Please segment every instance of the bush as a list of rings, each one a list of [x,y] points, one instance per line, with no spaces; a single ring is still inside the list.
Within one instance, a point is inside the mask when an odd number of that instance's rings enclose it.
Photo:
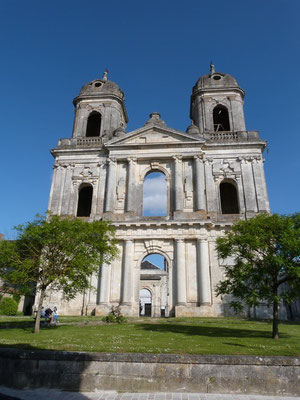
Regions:
[[[15,301],[17,304],[18,306],[21,298],[21,295],[19,294],[14,293],[12,296],[12,297]]]
[[[17,314],[18,306],[18,305],[14,299],[12,298],[6,297],[4,298],[3,298],[0,304],[0,315],[4,315],[13,316]]]
[[[107,323],[116,323],[120,324],[121,323],[126,322],[126,319],[122,314],[118,305],[117,307],[112,306],[111,312],[105,317],[101,318],[103,319],[101,320]]]

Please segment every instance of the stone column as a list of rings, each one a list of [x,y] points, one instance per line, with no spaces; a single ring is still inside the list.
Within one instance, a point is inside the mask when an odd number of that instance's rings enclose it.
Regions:
[[[105,208],[105,212],[113,212],[114,210],[115,205],[116,189],[116,171],[117,163],[115,159],[109,158],[108,161],[108,170],[106,178],[106,191]]]
[[[264,171],[263,162],[261,158],[262,157],[256,157],[253,161],[252,165],[253,167],[253,171],[256,190],[257,196],[258,207],[259,211],[265,211],[269,212],[270,210],[266,186]]]
[[[186,276],[185,253],[185,243],[184,239],[176,239],[176,277],[177,299],[177,305],[186,305]]]
[[[136,184],[135,180],[136,174],[136,159],[132,158],[128,158],[128,171],[127,190],[127,194],[126,211],[128,212],[132,212],[136,211],[135,203],[136,201],[136,190],[135,192]]]
[[[197,238],[197,263],[199,278],[198,289],[200,293],[199,297],[201,305],[211,305],[211,283],[210,276],[209,259],[208,244],[207,239],[203,238]]]
[[[251,159],[242,158],[240,159],[241,163],[241,167],[243,183],[245,200],[246,210],[246,212],[257,212],[257,208],[256,195],[254,182],[252,168],[252,163]]]
[[[205,188],[205,183],[204,166],[203,159],[199,156],[195,156],[194,158],[195,172],[195,184],[196,210],[206,210]]]
[[[132,278],[133,262],[133,240],[125,240],[123,254],[123,263],[122,286],[122,305],[131,305],[132,301],[132,289],[133,285],[132,282],[133,276]]]
[[[59,166],[57,165],[53,165],[53,174],[51,187],[50,192],[48,207],[48,211],[49,210],[54,214],[56,214],[55,201],[53,201],[55,196],[56,188],[57,184],[56,186],[58,172]]]
[[[204,161],[205,171],[206,195],[207,205],[207,211],[216,213],[218,208],[217,205],[217,199],[216,184],[214,180],[212,170],[212,166],[213,160],[211,159],[207,159]]]
[[[67,167],[67,165],[63,165],[61,168],[60,183],[60,193],[59,198],[58,211],[58,215],[61,215],[62,210],[62,206],[64,191],[65,183],[65,179]]]
[[[175,191],[174,189],[175,195],[175,206],[174,211],[182,211],[183,207],[183,192],[182,171],[182,158],[179,156],[175,156],[173,157],[174,161],[174,174]]]
[[[100,276],[100,283],[99,304],[108,304],[110,299],[110,283],[111,271],[111,267],[105,263],[103,263],[101,267]]]
[[[64,183],[63,197],[62,201],[61,214],[64,215],[69,214],[69,205],[71,198],[72,183],[73,167],[72,165],[68,165],[66,168]]]
[[[244,194],[242,182],[240,174],[239,176],[236,176],[235,179],[237,183],[237,187],[238,192],[239,208],[240,213],[245,213],[245,205]]]

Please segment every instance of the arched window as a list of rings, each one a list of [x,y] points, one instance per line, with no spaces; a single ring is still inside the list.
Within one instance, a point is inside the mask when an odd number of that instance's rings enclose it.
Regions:
[[[167,262],[166,258],[162,255],[157,253],[153,253],[148,255],[142,260],[141,267],[141,269],[151,269],[155,270],[156,269],[167,270]]]
[[[87,184],[83,184],[79,189],[78,203],[77,214],[78,217],[89,217],[91,213],[92,200],[93,192],[93,188],[91,185]]]
[[[221,204],[222,214],[238,214],[239,212],[238,197],[237,190],[234,184],[233,183],[225,182],[221,182],[220,187],[220,194]]]
[[[221,105],[219,105],[215,107],[213,111],[213,115],[214,131],[230,131],[230,127],[229,116],[228,111],[226,107]]]
[[[89,115],[87,123],[86,137],[95,137],[100,136],[101,122],[101,114],[97,112],[94,111]]]
[[[158,171],[150,171],[146,176],[144,181],[143,204],[143,216],[167,216],[167,185],[165,176],[162,172]]]

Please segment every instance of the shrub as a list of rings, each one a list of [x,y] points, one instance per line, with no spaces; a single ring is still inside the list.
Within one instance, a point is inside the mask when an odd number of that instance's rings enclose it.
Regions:
[[[119,306],[116,307],[112,306],[110,313],[105,317],[102,318],[102,322],[103,321],[107,323],[116,323],[120,324],[121,323],[126,322],[126,319],[122,314]]]
[[[14,299],[12,298],[6,297],[4,298],[3,298],[0,304],[0,314],[3,315],[13,316],[17,314],[18,306],[18,305]]]
[[[18,306],[21,298],[21,295],[16,293],[15,292],[12,296],[12,297],[15,301],[17,304]]]

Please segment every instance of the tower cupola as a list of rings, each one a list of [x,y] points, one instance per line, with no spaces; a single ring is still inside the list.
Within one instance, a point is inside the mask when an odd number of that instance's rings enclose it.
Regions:
[[[213,64],[211,64],[210,73],[199,78],[193,88],[191,99],[190,116],[193,122],[199,128],[201,135],[206,132],[221,131],[245,131],[245,124],[243,108],[244,96],[244,91],[239,87],[237,82],[232,75],[216,72]]]
[[[124,132],[128,121],[127,113],[124,102],[125,98],[124,93],[117,84],[107,79],[107,70],[101,79],[96,79],[84,85],[81,90],[78,96],[74,98],[73,103],[75,107],[75,118],[73,132],[73,137],[102,137],[104,142],[119,134],[120,129]]]

